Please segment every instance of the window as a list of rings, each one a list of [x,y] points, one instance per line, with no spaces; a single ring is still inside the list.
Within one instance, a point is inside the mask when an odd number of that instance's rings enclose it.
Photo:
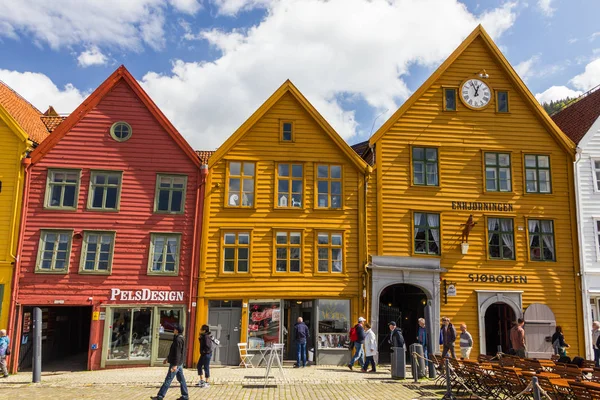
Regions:
[[[110,273],[112,265],[113,252],[115,236],[115,232],[85,232],[84,234],[82,252],[80,266],[80,271],[85,272]]]
[[[600,160],[592,160],[593,175],[594,181],[594,185],[595,191],[600,191]]]
[[[550,168],[550,157],[546,155],[525,155],[526,188],[526,193],[551,193]]]
[[[336,209],[342,207],[342,167],[339,165],[317,165],[317,187],[318,197],[317,204],[318,208],[331,208]]]
[[[36,272],[46,272],[51,273],[55,272],[62,273],[67,273],[70,259],[71,247],[71,243],[73,231],[48,230],[41,231],[38,253],[38,259],[36,267]]]
[[[123,142],[127,140],[131,137],[132,133],[132,128],[128,123],[120,121],[113,124],[110,129],[110,134],[113,139],[119,142]]]
[[[413,147],[412,150],[413,176],[413,185],[438,186],[439,183],[438,176],[438,150],[435,148]]]
[[[178,275],[179,262],[180,244],[181,235],[176,233],[151,233],[151,239],[148,274],[153,275]]]
[[[440,214],[416,212],[414,215],[414,250],[416,254],[441,255],[440,234]]]
[[[514,237],[513,220],[504,218],[487,218],[488,228],[489,255],[490,259],[499,259],[514,260],[515,258],[514,245]]]
[[[78,197],[81,171],[79,170],[55,170],[49,169],[48,173],[46,195],[46,207],[53,209],[65,209],[76,210]]]
[[[301,247],[302,241],[300,232],[276,232],[276,272],[301,272]]]
[[[317,304],[318,310],[318,322],[317,343],[318,349],[327,349],[334,348],[343,349],[348,339],[348,333],[350,329],[350,323],[351,319],[350,312],[350,300],[342,299],[338,300],[328,299],[320,299]]]
[[[594,225],[596,241],[597,260],[599,260],[600,262],[600,219],[594,219]]]
[[[245,207],[252,207],[254,204],[254,191],[255,163],[249,162],[230,162],[228,172],[229,176],[228,193],[228,206]]]
[[[512,192],[511,177],[511,169],[510,154],[504,153],[485,153],[485,163],[486,185],[486,191],[490,192],[494,191],[507,192]]]
[[[111,332],[110,349],[107,356],[107,360],[150,360],[152,353],[152,342],[154,335],[149,333],[153,331],[153,308],[109,308],[112,313],[112,325],[110,325]],[[157,335],[156,338],[158,339],[164,335]]]
[[[529,242],[530,254],[530,259],[534,261],[555,261],[555,251],[554,236],[553,221],[549,220],[537,220],[529,219],[528,222]]]
[[[497,112],[502,113],[508,113],[509,111],[509,101],[508,92],[506,91],[497,91],[496,93],[497,107]]]
[[[122,177],[122,172],[91,171],[90,186],[88,202],[88,208],[94,210],[116,211],[119,207],[120,194]]]
[[[277,164],[277,186],[278,190],[277,199],[277,206],[283,208],[301,208],[303,199],[303,164]]]
[[[281,308],[281,302],[278,300],[265,300],[261,301],[251,301],[248,306],[249,310],[248,315],[248,349],[258,349],[266,347],[267,345],[280,343],[282,315]]]
[[[341,273],[343,270],[343,235],[338,233],[318,233],[318,272],[326,272]]]
[[[293,135],[293,122],[287,121],[283,121],[285,122],[281,122],[281,140],[285,142],[291,142],[294,140]]]
[[[228,273],[247,273],[249,269],[250,233],[246,232],[226,232],[223,237],[223,272]]]
[[[456,111],[457,101],[457,92],[456,88],[444,88],[444,100],[443,109],[446,111]]]
[[[154,211],[160,213],[170,213],[179,214],[184,212],[184,206],[187,182],[187,176],[179,175],[165,175],[159,174],[157,177],[156,192],[155,207]]]

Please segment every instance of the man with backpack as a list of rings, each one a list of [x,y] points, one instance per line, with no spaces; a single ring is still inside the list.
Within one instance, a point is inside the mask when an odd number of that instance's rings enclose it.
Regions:
[[[200,379],[196,386],[203,388],[206,388],[210,387],[209,381],[210,375],[209,367],[211,358],[214,351],[218,347],[219,341],[213,337],[211,332],[209,330],[209,326],[205,324],[201,328],[201,333],[199,338],[200,346],[200,353],[201,355],[197,365],[198,374]],[[206,378],[204,380],[204,373]]]
[[[362,370],[364,367],[363,354],[363,345],[365,337],[365,331],[363,325],[366,320],[362,317],[358,317],[358,322],[355,326],[350,329],[349,336],[350,341],[355,350],[355,353],[348,365],[348,369],[352,370],[357,360]]]

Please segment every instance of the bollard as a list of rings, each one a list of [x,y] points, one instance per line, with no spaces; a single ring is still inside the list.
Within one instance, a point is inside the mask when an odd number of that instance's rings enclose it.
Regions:
[[[433,339],[434,335],[432,321],[432,308],[431,301],[430,299],[425,307],[426,333],[427,331],[427,341],[426,345],[428,354],[426,358],[431,359],[433,352]],[[429,372],[429,378],[436,379],[436,372],[434,363],[431,361],[427,361],[428,368]]]
[[[414,383],[418,383],[418,380],[419,374],[418,370],[417,353],[415,352],[411,354],[411,364],[413,379]]]
[[[538,385],[538,378],[535,376],[533,376],[532,380],[533,388],[532,386],[533,399],[536,400],[540,400],[542,399],[540,389]]]
[[[41,380],[41,372],[42,350],[42,310],[38,307],[33,308],[33,358],[32,362],[33,366],[33,376],[32,383],[39,383]]]
[[[445,361],[445,365],[446,385],[446,392],[442,399],[453,400],[457,398],[452,393],[450,369],[449,361],[446,357]]]

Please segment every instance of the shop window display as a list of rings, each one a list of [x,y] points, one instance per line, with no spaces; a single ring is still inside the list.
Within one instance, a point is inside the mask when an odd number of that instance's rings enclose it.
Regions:
[[[152,322],[152,309],[113,308],[111,343],[108,360],[147,360],[151,358],[152,340],[151,330]]]
[[[317,344],[319,349],[326,349],[343,348],[348,340],[348,334],[350,327],[349,323],[350,319],[350,300],[319,300],[318,305],[318,325]]]
[[[248,342],[248,349],[257,349],[272,344],[280,343],[280,331],[281,309],[281,305],[278,300],[273,302],[254,302],[249,304]]]

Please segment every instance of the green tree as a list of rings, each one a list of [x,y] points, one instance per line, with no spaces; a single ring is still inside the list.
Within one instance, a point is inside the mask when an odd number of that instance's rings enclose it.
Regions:
[[[550,115],[552,115],[557,112],[561,110],[570,104],[574,102],[577,98],[566,97],[566,98],[559,100],[541,103],[546,112]]]

